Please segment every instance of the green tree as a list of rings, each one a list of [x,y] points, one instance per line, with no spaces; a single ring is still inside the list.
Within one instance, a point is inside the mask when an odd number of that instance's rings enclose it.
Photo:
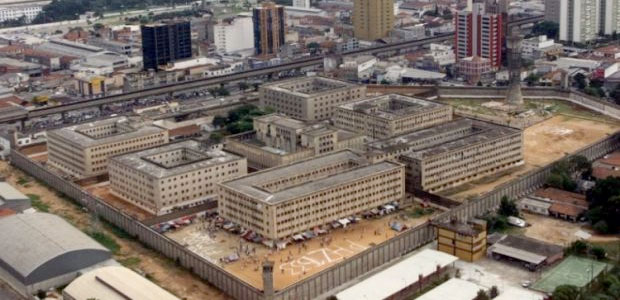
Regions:
[[[620,229],[620,177],[609,177],[605,179],[598,180],[593,188],[586,193],[586,198],[589,202],[590,208],[586,214],[586,216],[590,222],[594,225],[596,230],[608,230],[601,233],[617,233]]]
[[[489,291],[489,297],[492,299],[496,298],[499,294],[499,290],[498,290],[497,286],[493,285]]]
[[[603,248],[599,246],[595,246],[591,248],[590,253],[598,260],[604,260],[607,254],[604,248]]]
[[[509,199],[506,195],[501,198],[498,214],[508,217],[511,216],[519,216],[519,212],[514,200]]]
[[[223,135],[219,132],[214,132],[210,134],[209,139],[217,143],[218,143],[223,139]]]
[[[484,291],[486,290],[480,289],[477,294],[475,298],[472,300],[490,300],[490,299],[489,295]]]
[[[575,75],[574,74],[573,78],[578,89],[582,90],[587,86],[586,81],[586,76],[581,73],[579,73]]]
[[[560,285],[553,291],[552,298],[554,300],[578,300],[579,298],[580,293],[579,289],[575,286],[571,285]]]
[[[618,85],[616,85],[615,89],[610,93],[610,97],[614,100],[615,103],[620,105],[620,84]]]
[[[93,29],[97,31],[102,29],[106,26],[100,23],[96,23],[93,25]]]
[[[225,117],[219,116],[215,116],[212,123],[214,126],[219,128],[219,127],[223,126],[227,123],[227,119]]]
[[[536,23],[532,29],[532,33],[537,36],[541,35],[545,35],[549,38],[556,39],[559,32],[559,26],[557,23],[549,21],[542,21],[544,22],[540,22]]]

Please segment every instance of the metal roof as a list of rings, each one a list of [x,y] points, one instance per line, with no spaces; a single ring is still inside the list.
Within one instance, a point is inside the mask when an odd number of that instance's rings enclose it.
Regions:
[[[529,263],[537,265],[540,264],[546,260],[546,257],[519,249],[512,247],[503,245],[497,242],[491,249],[492,253],[497,253],[509,257],[523,261]]]
[[[68,296],[72,299],[79,300],[95,299],[116,300],[150,300],[154,299],[161,300],[178,300],[178,298],[150,281],[127,268],[119,266],[109,266],[100,268],[84,274],[76,279],[63,290],[63,295]]]
[[[4,200],[28,200],[29,198],[25,195],[20,192],[7,182],[0,182],[0,203]]]
[[[386,299],[392,295],[418,281],[420,275],[425,277],[435,272],[438,265],[442,268],[453,263],[459,259],[452,255],[432,249],[425,249],[393,265],[388,268],[365,279],[349,288],[342,291],[336,295],[337,299],[344,300]],[[474,297],[472,297],[466,300],[470,300]],[[454,299],[452,298],[443,298],[446,299]]]
[[[46,213],[33,213],[29,214],[19,214],[6,217],[0,219],[0,248],[0,267],[7,270],[11,275],[25,284],[29,284],[43,281],[64,274],[77,271],[108,259],[112,256],[108,250],[58,216]]]
[[[486,289],[478,284],[461,279],[453,278],[415,299],[419,300],[470,300],[475,298],[479,290]]]

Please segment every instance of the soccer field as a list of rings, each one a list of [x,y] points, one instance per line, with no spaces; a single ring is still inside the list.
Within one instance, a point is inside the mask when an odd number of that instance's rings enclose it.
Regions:
[[[549,293],[553,292],[556,287],[560,285],[567,284],[582,287],[588,284],[592,279],[597,277],[602,271],[609,267],[609,265],[605,263],[589,259],[572,256],[569,256],[557,266],[543,274],[540,280],[533,285],[533,289],[544,292]]]

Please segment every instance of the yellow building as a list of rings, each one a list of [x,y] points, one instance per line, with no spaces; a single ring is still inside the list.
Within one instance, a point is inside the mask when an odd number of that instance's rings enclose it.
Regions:
[[[354,34],[356,38],[370,41],[382,38],[387,37],[393,28],[394,22],[394,0],[355,0],[354,3],[353,20],[354,30]]]
[[[464,223],[456,221],[451,221],[444,223],[439,223],[433,224],[437,227],[438,241],[438,250],[456,256],[465,261],[472,262],[485,256],[487,240],[486,224],[484,221],[480,221],[469,223]]]

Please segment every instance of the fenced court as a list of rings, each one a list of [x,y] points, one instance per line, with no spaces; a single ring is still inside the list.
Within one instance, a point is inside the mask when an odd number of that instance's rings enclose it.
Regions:
[[[549,293],[553,292],[556,287],[560,285],[567,284],[582,287],[588,284],[592,279],[597,277],[604,269],[611,267],[607,263],[596,261],[591,259],[572,256],[569,256],[562,261],[559,265],[544,273],[539,281],[534,284],[533,289],[544,292]]]

